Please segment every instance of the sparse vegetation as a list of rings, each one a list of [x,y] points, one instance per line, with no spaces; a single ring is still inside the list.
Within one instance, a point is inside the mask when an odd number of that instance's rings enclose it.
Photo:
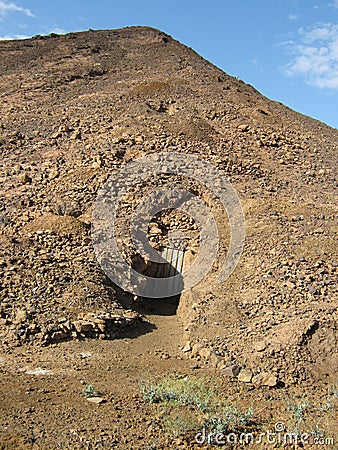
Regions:
[[[234,406],[223,406],[219,411],[215,411],[215,414],[211,416],[207,424],[209,429],[210,429],[214,432],[226,432],[230,430],[237,429],[242,429],[250,425],[252,417],[254,413],[253,408],[250,408],[244,413]]]
[[[307,401],[303,400],[302,400],[298,402],[289,402],[289,408],[293,415],[293,419],[298,423],[300,422],[304,422],[305,416],[305,412],[308,407],[309,406]]]
[[[319,409],[323,412],[326,412],[335,408],[335,399],[337,399],[338,397],[338,388],[335,386],[331,387],[333,388],[328,389],[328,393],[325,400],[325,404]]]
[[[96,388],[90,384],[89,385],[86,381],[85,383],[85,387],[86,386],[82,391],[83,395],[87,398],[100,397],[98,396],[102,395],[100,391]]]
[[[291,412],[291,416],[289,420],[288,429],[297,436],[299,437],[304,433],[311,435],[312,439],[320,440],[329,443],[337,439],[336,430],[337,399],[338,395],[338,391],[336,387],[329,388],[324,404],[318,405],[310,403],[307,399],[301,398],[297,401],[287,401],[289,411]]]
[[[156,382],[152,381],[141,384],[143,398],[149,403],[160,409],[161,425],[168,436],[172,438],[191,439],[202,430],[214,436],[219,433],[225,435],[234,433],[238,436],[242,433],[254,436],[254,433],[266,432],[275,430],[274,425],[279,419],[275,417],[267,428],[263,426],[265,419],[254,411],[252,407],[246,408],[242,405],[231,403],[218,388],[215,384],[202,377],[192,377],[176,378],[172,376],[167,376]],[[285,432],[289,439],[297,439],[300,443],[302,435],[307,434],[310,443],[319,442],[329,445],[335,441],[335,421],[337,390],[332,387],[323,406],[314,405],[307,399],[301,397],[287,400],[287,409],[289,413],[285,419]]]
[[[198,420],[196,418],[193,414],[187,414],[187,411],[176,411],[174,412],[165,414],[162,421],[165,430],[168,436],[176,438],[180,436],[183,436],[191,433],[192,430],[197,430],[199,426]]]
[[[162,421],[164,427],[169,434],[176,437],[189,434],[202,428],[206,429],[212,433],[228,432],[229,430],[236,431],[243,431],[247,428],[251,428],[254,424],[253,416],[254,412],[252,408],[242,411],[239,407],[229,404],[222,394],[213,383],[208,382],[204,377],[193,377],[175,378],[171,376],[164,378],[157,383],[151,382],[143,383],[141,386],[143,397],[147,402],[154,404],[158,404],[166,410]]]
[[[158,384],[149,383],[142,385],[141,389],[145,400],[146,400],[150,403],[160,403],[172,405],[175,404],[182,406],[188,406],[204,412],[217,401],[217,396],[214,387],[207,384],[203,378],[199,379],[197,378],[191,379],[187,378],[176,379],[171,376],[163,378]]]

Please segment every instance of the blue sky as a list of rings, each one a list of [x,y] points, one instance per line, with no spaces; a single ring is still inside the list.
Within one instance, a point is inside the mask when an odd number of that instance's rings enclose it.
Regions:
[[[0,39],[29,37],[37,34],[62,33],[91,29],[110,29],[133,25],[148,25],[162,30],[193,49],[229,74],[235,76],[252,85],[263,94],[296,110],[338,128],[338,0],[241,0],[237,2],[233,0],[183,1],[172,0],[165,2],[158,0],[98,0],[94,1],[78,0],[0,0]]]

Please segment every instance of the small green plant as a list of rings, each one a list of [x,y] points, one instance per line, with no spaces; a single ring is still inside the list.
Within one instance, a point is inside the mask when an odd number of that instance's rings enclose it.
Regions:
[[[333,439],[332,432],[334,428],[332,425],[336,420],[335,416],[336,406],[335,398],[338,398],[338,391],[335,387],[329,389],[326,397],[322,405],[310,404],[306,399],[301,399],[298,401],[287,401],[288,407],[292,414],[290,418],[289,430],[297,436],[299,437],[304,433],[309,433],[313,438],[320,439],[324,439],[326,438]]]
[[[142,385],[141,388],[142,393],[144,400],[148,402],[149,403],[154,403],[158,402],[159,398],[158,391],[157,387],[149,383],[148,385]]]
[[[315,424],[310,430],[310,434],[314,437],[318,437],[320,438],[324,436],[325,434],[324,430],[321,428],[320,428],[319,424]]]
[[[172,377],[165,377],[156,385],[149,383],[141,386],[144,399],[150,403],[154,403],[177,404],[181,406],[188,406],[204,412],[210,407],[217,402],[217,396],[213,386],[207,385],[204,379],[192,378],[182,378],[176,379]]]
[[[198,423],[195,417],[185,413],[184,411],[180,413],[172,414],[165,415],[163,419],[163,425],[165,430],[168,435],[177,438],[177,437],[186,435],[193,430],[198,428]]]
[[[338,389],[335,385],[328,390],[328,393],[325,400],[325,403],[320,409],[321,412],[327,412],[330,410],[334,410],[336,407],[335,401],[338,397]]]
[[[87,398],[89,398],[98,397],[102,395],[100,391],[96,388],[94,387],[90,384],[86,382],[85,383],[86,387],[82,390],[83,395]]]
[[[292,413],[291,422],[291,426],[290,431],[295,435],[298,437],[302,434],[302,428],[304,424],[305,420],[305,413],[308,407],[308,402],[304,400],[301,400],[297,402],[295,401],[287,401],[289,408],[289,409]],[[303,425],[300,424],[302,423]]]
[[[235,429],[249,425],[251,417],[252,417],[254,412],[252,408],[250,408],[244,413],[235,407],[231,406],[225,406],[218,411],[216,411],[214,415],[210,415],[208,419],[206,424],[208,428],[214,433],[225,432],[229,430],[230,428]]]
[[[305,418],[305,412],[308,407],[309,406],[307,401],[302,400],[298,402],[289,402],[289,408],[292,413],[293,413],[293,417],[296,421],[297,422],[304,422]]]

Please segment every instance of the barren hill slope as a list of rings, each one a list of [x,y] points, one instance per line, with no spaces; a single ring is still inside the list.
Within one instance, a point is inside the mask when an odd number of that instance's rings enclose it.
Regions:
[[[90,231],[92,208],[98,192],[111,173],[139,157],[159,151],[189,153],[211,162],[229,179],[239,195],[246,218],[247,236],[242,257],[233,275],[221,286],[208,280],[183,295],[177,313],[183,327],[169,345],[182,345],[188,340],[192,347],[182,356],[196,358],[208,366],[247,368],[253,377],[264,373],[264,380],[257,378],[257,388],[267,378],[273,386],[316,385],[325,390],[327,383],[335,381],[338,361],[337,310],[337,165],[338,131],[266,98],[250,86],[229,76],[163,32],[145,27],[131,27],[119,30],[73,33],[63,36],[39,36],[22,41],[0,42],[0,77],[1,217],[1,246],[0,273],[2,281],[0,312],[0,335],[3,352],[10,354],[16,347],[33,348],[43,345],[76,345],[71,339],[96,338],[113,339],[123,332],[137,333],[137,329],[144,326],[137,302],[122,293],[107,279],[95,258]],[[221,221],[219,228],[226,234],[226,227]]]

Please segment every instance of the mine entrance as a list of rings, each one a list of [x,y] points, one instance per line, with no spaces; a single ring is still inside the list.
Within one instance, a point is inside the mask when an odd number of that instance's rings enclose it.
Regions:
[[[173,247],[164,247],[161,252],[162,258],[167,261],[164,263],[159,263],[152,266],[152,273],[151,275],[157,278],[163,278],[167,279],[167,290],[170,292],[181,292],[183,289],[184,255],[184,250]],[[172,315],[176,314],[176,311],[179,304],[181,294],[177,294],[169,297],[161,297],[161,292],[158,292],[159,298],[144,299],[148,310],[156,314],[165,315]]]
[[[163,264],[158,264],[156,272],[156,278],[168,278],[169,291],[181,290],[180,283],[183,283],[183,277],[175,277],[175,275],[181,274],[182,276],[184,269],[184,250],[179,249],[175,248],[166,247],[162,252],[162,256],[167,262]]]

